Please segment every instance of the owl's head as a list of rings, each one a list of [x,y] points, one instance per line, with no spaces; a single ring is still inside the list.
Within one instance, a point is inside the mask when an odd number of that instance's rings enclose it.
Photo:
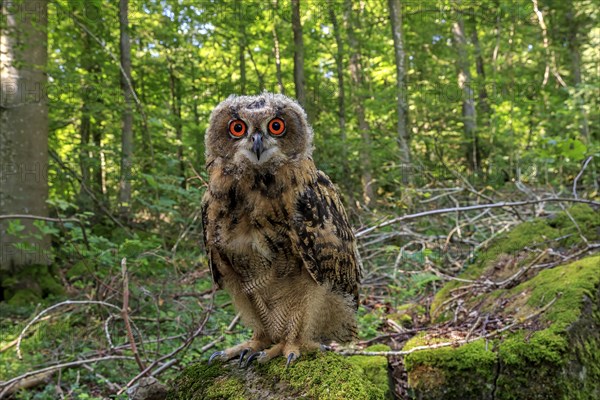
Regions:
[[[212,112],[209,125],[206,132],[205,143],[207,161],[219,157],[238,165],[250,165],[261,167],[291,161],[304,159],[311,156],[313,135],[312,130],[307,121],[306,113],[296,101],[283,95],[264,92],[256,96],[231,96],[218,105]]]

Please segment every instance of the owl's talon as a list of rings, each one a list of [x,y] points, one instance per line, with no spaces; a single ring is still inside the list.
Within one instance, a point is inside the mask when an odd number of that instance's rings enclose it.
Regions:
[[[243,367],[243,368],[247,368],[250,364],[250,363],[256,359],[259,360],[264,357],[265,357],[266,353],[263,351],[259,351],[261,352],[256,352],[250,355],[247,359]]]
[[[298,359],[298,356],[294,353],[292,352],[288,355],[285,368],[287,369],[291,363],[297,359]]]
[[[332,347],[324,344],[320,344],[320,350],[324,352],[327,351],[332,351]]]
[[[239,367],[241,368],[243,364],[244,358],[250,351],[252,349],[246,348],[241,351],[239,359]]]
[[[214,352],[210,357],[208,361],[208,365],[210,365],[214,359],[218,357],[222,359],[225,354],[225,352],[223,351],[216,351],[218,352]]]

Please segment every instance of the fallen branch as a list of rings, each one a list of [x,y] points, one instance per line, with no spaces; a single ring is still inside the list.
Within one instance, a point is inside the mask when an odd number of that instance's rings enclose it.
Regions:
[[[374,226],[365,229],[356,233],[355,235],[358,239],[377,229],[398,223],[404,221],[428,216],[444,214],[454,212],[460,212],[492,208],[507,208],[549,202],[572,202],[589,204],[600,208],[600,202],[574,198],[564,198],[550,197],[552,198],[547,198],[514,202],[505,202],[458,207],[433,210],[397,217],[390,220],[384,221]]]

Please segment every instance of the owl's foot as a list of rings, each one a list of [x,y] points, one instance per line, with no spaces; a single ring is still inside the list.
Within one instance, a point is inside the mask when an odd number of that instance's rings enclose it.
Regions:
[[[227,361],[234,358],[239,356],[239,364],[241,367],[245,357],[248,353],[255,354],[259,352],[272,343],[265,339],[258,339],[254,338],[248,341],[247,341],[228,349],[222,351],[218,351],[212,354],[208,360],[208,364],[211,364],[215,359],[221,361]]]
[[[301,344],[297,343],[282,342],[275,345],[268,349],[251,354],[244,365],[246,367],[251,364],[251,362],[255,360],[259,363],[265,363],[276,357],[283,355],[286,359],[286,368],[301,356],[300,347],[304,350],[313,350],[318,348],[321,346],[316,343],[305,343]]]

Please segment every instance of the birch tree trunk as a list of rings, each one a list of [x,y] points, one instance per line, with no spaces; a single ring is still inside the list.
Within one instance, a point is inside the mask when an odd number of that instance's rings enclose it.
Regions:
[[[472,80],[470,70],[470,66],[463,20],[458,16],[452,27],[453,41],[457,54],[457,60],[456,64],[458,80],[458,84],[462,92],[462,117],[464,126],[465,142],[466,142],[465,151],[466,158],[470,169],[474,171],[479,170],[478,141],[476,126],[476,112],[472,87]]]
[[[341,35],[340,28],[333,5],[329,3],[329,17],[333,27],[333,32],[335,39],[337,50],[335,56],[338,87],[338,122],[340,130],[340,137],[342,144],[342,168],[344,175],[348,178],[343,181],[343,185],[345,193],[348,197],[351,203],[353,203],[353,186],[350,178],[350,168],[348,162],[348,147],[346,129],[346,110],[345,99],[344,76],[344,47]]]
[[[344,15],[347,25],[347,30],[348,40],[350,47],[350,62],[349,66],[352,86],[354,88],[352,97],[358,122],[358,126],[362,141],[361,148],[359,152],[362,170],[362,177],[361,178],[363,190],[363,201],[368,206],[372,205],[375,200],[376,191],[372,173],[372,166],[370,150],[371,146],[370,128],[365,116],[364,99],[364,77],[362,67],[360,51],[360,45],[355,32],[355,27],[360,28],[359,19],[353,17],[352,0],[345,0],[345,6]]]
[[[47,217],[49,212],[46,203],[48,196],[48,113],[46,64],[47,60],[47,1],[36,1],[21,7],[17,3],[0,2],[2,25],[0,40],[0,82],[2,86],[2,95],[0,99],[0,215],[24,214]],[[10,224],[15,219],[2,219],[0,223],[0,301],[5,297],[4,275],[8,274],[13,281],[19,281],[15,285],[29,286],[30,282],[36,282],[38,275],[23,275],[27,265],[49,265],[49,238],[41,233],[33,224],[33,220],[21,220],[19,224],[25,228],[17,233],[8,232]]]
[[[400,160],[404,171],[409,171],[411,162],[409,139],[409,133],[407,124],[408,120],[408,107],[406,102],[407,96],[405,78],[405,58],[402,27],[402,18],[400,0],[388,0],[388,5],[391,23],[394,48],[397,82],[397,141],[400,152]],[[403,173],[402,175],[403,183],[407,183],[411,174]]]

